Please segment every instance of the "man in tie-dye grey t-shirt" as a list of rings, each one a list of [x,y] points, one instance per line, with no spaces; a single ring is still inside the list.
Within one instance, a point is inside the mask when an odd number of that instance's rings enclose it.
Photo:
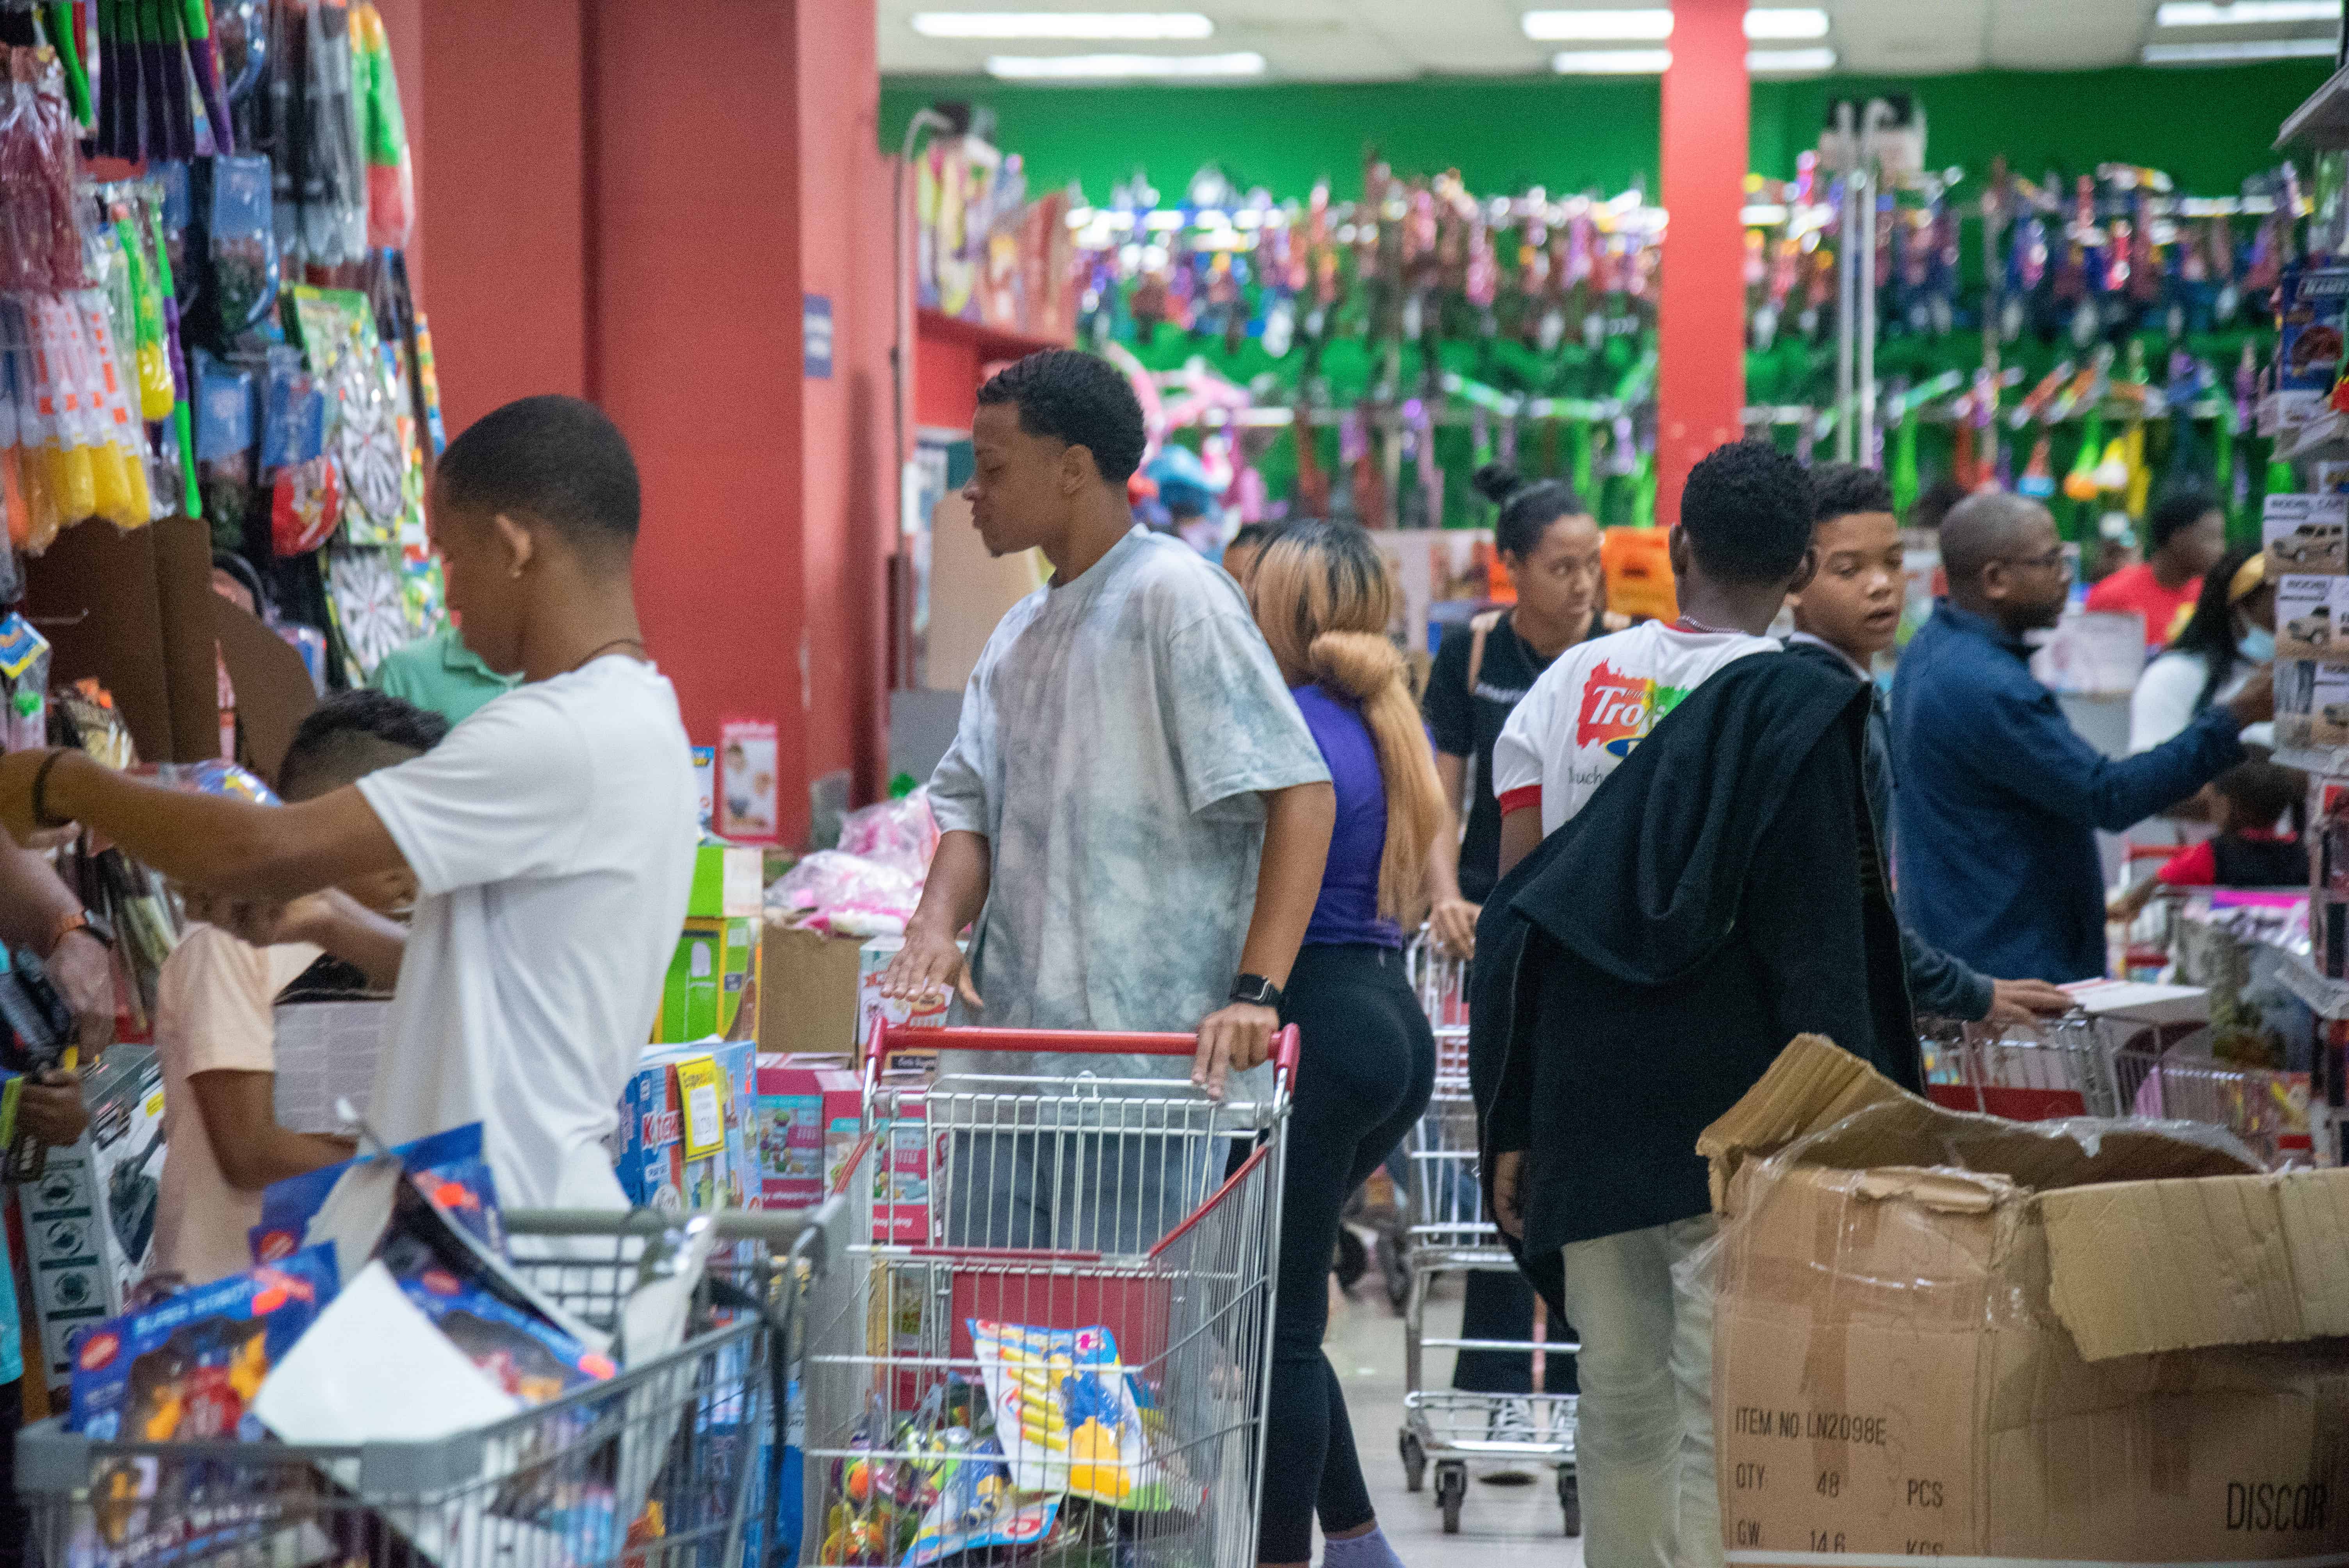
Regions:
[[[1055,568],[1052,583],[1013,607],[992,635],[968,683],[957,738],[930,785],[942,840],[921,903],[883,989],[905,996],[950,985],[962,992],[958,1021],[1042,1028],[1200,1032],[1196,1058],[1140,1057],[1061,1062],[996,1053],[950,1057],[946,1075],[1091,1071],[1104,1077],[1185,1078],[1237,1100],[1260,1097],[1278,1003],[1317,895],[1334,807],[1326,766],[1235,583],[1179,542],[1134,528],[1124,489],[1144,445],[1140,407],[1122,377],[1100,359],[1054,350],[1022,361],[984,387],[974,428],[973,519],[992,554],[1040,546]],[[1134,1250],[1181,1215],[1157,1212],[1164,1149],[1054,1153],[990,1137],[965,1151],[950,1209],[991,1189],[999,1206],[958,1239]],[[1118,1213],[1073,1212],[1113,1188]],[[952,939],[974,921],[967,965]]]

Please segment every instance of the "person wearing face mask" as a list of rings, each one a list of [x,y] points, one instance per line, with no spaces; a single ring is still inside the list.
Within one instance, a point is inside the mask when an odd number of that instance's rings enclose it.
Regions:
[[[2211,706],[2230,699],[2274,653],[2275,592],[2266,576],[2264,554],[2255,548],[2228,552],[2205,577],[2190,618],[2171,645],[2147,666],[2132,696],[2129,748],[2132,755],[2151,749],[2183,731],[2194,717]],[[2240,737],[2248,744],[2271,748],[2271,724],[2251,725]]]

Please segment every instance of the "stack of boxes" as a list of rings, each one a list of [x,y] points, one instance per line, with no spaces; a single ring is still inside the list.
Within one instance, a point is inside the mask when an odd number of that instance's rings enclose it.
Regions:
[[[2320,470],[2318,493],[2269,495],[2263,504],[2262,531],[2268,579],[2276,588],[2275,739],[2282,759],[2313,770],[2311,951],[2314,967],[2328,980],[2349,981],[2349,778],[2338,753],[2349,744],[2349,495],[2333,492],[2334,476]],[[2316,1164],[2344,1164],[2344,1093],[2349,1060],[2349,1020],[2325,1018],[2321,1023],[2311,1082],[2310,1135]]]

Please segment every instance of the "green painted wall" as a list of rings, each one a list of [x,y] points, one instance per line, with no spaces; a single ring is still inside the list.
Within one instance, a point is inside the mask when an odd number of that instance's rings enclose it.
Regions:
[[[1112,184],[1142,167],[1170,198],[1203,161],[1216,160],[1242,189],[1262,183],[1278,198],[1301,197],[1325,174],[1340,199],[1358,194],[1362,148],[1371,141],[1399,171],[1412,175],[1458,167],[1473,191],[1510,191],[1538,181],[1556,191],[1622,189],[1636,176],[1655,190],[1659,85],[1654,81],[1528,77],[1351,84],[1084,88],[1011,86],[983,78],[892,77],[884,82],[880,123],[884,145],[894,150],[913,110],[939,97],[985,102],[999,115],[999,144],[1024,155],[1032,190],[1079,181],[1090,200],[1106,200]],[[1928,110],[1930,160],[1979,173],[2002,151],[2018,171],[2036,178],[2052,166],[2073,172],[2109,160],[2162,167],[2196,194],[2224,194],[2269,160],[2275,127],[2328,73],[2323,61],[2296,61],[2205,70],[2122,69],[2062,73],[1994,72],[1907,79],[1847,77],[1754,84],[1751,116],[1752,167],[1765,174],[1790,178],[1797,153],[1815,143],[1829,98],[1904,89],[1919,94]]]

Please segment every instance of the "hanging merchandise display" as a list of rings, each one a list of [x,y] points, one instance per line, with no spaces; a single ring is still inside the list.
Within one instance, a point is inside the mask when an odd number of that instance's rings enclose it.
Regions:
[[[14,546],[38,554],[64,529],[95,517],[126,528],[175,513],[205,521],[214,543],[259,567],[291,640],[338,634],[332,683],[364,681],[384,652],[439,626],[445,614],[438,569],[425,543],[422,511],[426,453],[444,444],[428,325],[414,300],[401,250],[415,224],[414,168],[382,15],[367,0],[171,0],[156,6],[66,5],[14,12],[5,59],[8,98],[0,107],[0,498]],[[145,162],[138,177],[94,183],[82,170],[83,151]]]
[[[1081,338],[1099,349],[1118,345],[1159,380],[1202,371],[1249,392],[1245,407],[1198,408],[1200,430],[1242,430],[1240,467],[1274,514],[1301,503],[1391,527],[1482,524],[1490,515],[1466,487],[1479,438],[1509,440],[1531,472],[1574,472],[1602,521],[1624,525],[1652,515],[1656,307],[1666,216],[1636,187],[1615,195],[1475,194],[1455,173],[1409,179],[1371,156],[1358,201],[1335,200],[1326,181],[1301,200],[1237,189],[1211,164],[1169,197],[1137,174],[1098,206],[1071,198]],[[2066,536],[2086,537],[2108,513],[2141,519],[2155,472],[2220,485],[2237,530],[2250,528],[2259,487],[2244,456],[2252,398],[2277,376],[2272,295],[2309,208],[2289,163],[2222,197],[2188,197],[2161,171],[2117,163],[2033,183],[2006,170],[1840,169],[1806,151],[1791,181],[1749,177],[1745,206],[1748,426],[1807,456],[1817,443],[1897,471],[1904,497],[1951,476],[1971,488],[2077,462],[2092,413],[2106,422],[2085,462],[2092,476],[2114,438],[2136,457],[2116,502],[2061,508]],[[1838,275],[1851,265],[1868,307],[1838,321]],[[1524,441],[1524,430],[1555,425],[1567,439]],[[1846,243],[1865,208],[1866,244]]]

